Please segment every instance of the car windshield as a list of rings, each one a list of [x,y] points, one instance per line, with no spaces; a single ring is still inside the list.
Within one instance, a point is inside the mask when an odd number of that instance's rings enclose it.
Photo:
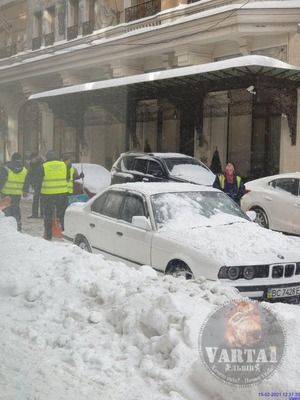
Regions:
[[[244,213],[236,203],[225,194],[221,192],[206,191],[196,191],[194,192],[181,192],[156,194],[151,196],[151,200],[154,217],[157,228],[176,229],[197,227],[200,226],[212,226],[223,225],[249,220],[248,216]]]

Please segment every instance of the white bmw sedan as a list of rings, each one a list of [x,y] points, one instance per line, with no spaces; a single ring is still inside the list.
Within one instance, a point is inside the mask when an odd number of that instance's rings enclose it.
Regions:
[[[292,234],[300,235],[300,193],[299,188],[300,176],[300,172],[284,173],[254,180],[246,183],[246,194],[242,197],[241,206],[244,211],[252,210],[256,212],[256,221],[263,227]]]
[[[184,276],[188,279],[201,277],[235,287],[245,296],[255,299],[269,301],[285,301],[297,303],[300,297],[300,241],[263,228],[251,221],[247,215],[224,193],[212,188],[186,183],[129,183],[111,186],[85,203],[74,203],[66,209],[64,239],[73,243],[88,251],[102,254],[108,259],[122,261],[131,266],[149,265],[159,271],[176,276]]]

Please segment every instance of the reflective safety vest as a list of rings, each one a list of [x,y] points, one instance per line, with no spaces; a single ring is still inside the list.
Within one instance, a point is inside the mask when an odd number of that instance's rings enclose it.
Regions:
[[[70,169],[70,178],[68,182],[67,181],[68,190],[69,194],[73,194],[74,188],[73,190],[74,185],[73,184],[74,180],[74,176],[75,170],[73,166],[71,166]]]
[[[67,181],[67,169],[66,164],[62,161],[55,160],[53,161],[48,161],[43,164],[44,172],[44,176],[41,188],[41,194],[60,194],[68,192]]]
[[[220,188],[223,190],[225,186],[225,176],[224,174],[220,174],[218,177],[219,177]],[[241,177],[239,176],[235,176],[236,180],[237,188],[240,188],[241,181]]]
[[[12,170],[8,169],[8,176],[6,182],[1,190],[2,193],[6,195],[21,195],[23,190],[23,187],[27,173],[27,170],[24,166],[23,169],[18,173],[13,172]]]

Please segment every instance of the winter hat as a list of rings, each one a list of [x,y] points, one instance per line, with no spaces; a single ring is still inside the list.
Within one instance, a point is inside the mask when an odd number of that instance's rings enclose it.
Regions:
[[[47,161],[51,161],[56,160],[58,159],[56,154],[54,150],[50,150],[46,153],[45,157]]]
[[[21,160],[22,158],[20,153],[16,152],[14,154],[13,152],[11,159],[12,161]]]
[[[68,153],[64,153],[62,156],[62,161],[72,160],[71,159],[71,155]]]

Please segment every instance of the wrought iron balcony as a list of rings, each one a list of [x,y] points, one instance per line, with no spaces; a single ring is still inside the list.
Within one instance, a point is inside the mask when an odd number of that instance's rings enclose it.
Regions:
[[[84,22],[82,27],[83,29],[83,33],[82,31],[83,36],[85,36],[93,33],[94,29],[94,20],[92,20]]]
[[[33,38],[32,41],[32,50],[36,50],[40,48],[41,47],[41,43],[42,43],[41,37],[35,37],[37,38]]]
[[[16,54],[16,45],[11,45],[13,46],[10,46],[3,48],[0,49],[0,59],[10,57]]]
[[[67,40],[71,40],[76,38],[78,35],[78,26],[76,25],[72,26],[71,26],[67,28]]]
[[[45,46],[52,46],[54,43],[54,38],[55,40],[54,33],[55,32],[52,32],[45,35]]]
[[[150,16],[152,16],[156,14],[161,11],[161,1],[159,0],[151,0],[125,9],[125,21],[126,23]]]

